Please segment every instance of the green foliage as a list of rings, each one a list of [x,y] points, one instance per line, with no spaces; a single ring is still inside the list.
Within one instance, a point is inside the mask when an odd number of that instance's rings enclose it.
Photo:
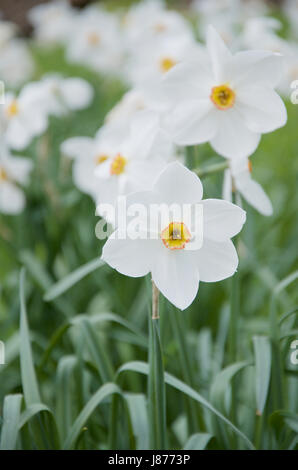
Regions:
[[[238,329],[232,356],[228,342],[231,285],[229,281],[201,285],[197,299],[183,314],[165,303],[161,307],[160,332],[155,324],[148,331],[147,316],[149,297],[144,279],[125,278],[99,261],[102,244],[95,236],[96,220],[93,201],[73,187],[70,162],[61,156],[59,148],[64,139],[77,135],[93,135],[103,121],[105,114],[118,100],[125,88],[116,81],[104,79],[83,68],[66,64],[61,50],[54,49],[46,51],[34,48],[37,65],[37,78],[45,72],[58,71],[66,75],[84,77],[94,86],[95,98],[89,109],[59,119],[53,118],[46,134],[33,142],[24,154],[34,159],[35,167],[27,194],[28,203],[25,212],[18,217],[0,216],[0,309],[1,339],[6,345],[6,364],[0,367],[1,448],[46,449],[72,448],[83,449],[127,448],[134,449],[163,446],[173,449],[245,449],[298,449],[297,435],[298,403],[297,367],[290,363],[290,342],[298,337],[297,294],[297,209],[298,201],[297,184],[298,164],[297,129],[298,107],[288,103],[289,121],[284,128],[264,137],[252,161],[254,175],[263,183],[273,202],[274,215],[266,219],[247,206],[247,223],[239,242],[240,263],[238,285],[239,292]],[[199,147],[191,157],[195,167],[205,168],[207,163],[221,164],[222,160],[205,145]],[[219,197],[221,192],[221,173],[204,177],[205,197]],[[159,428],[158,442],[150,440],[149,421]],[[147,378],[150,368],[155,379],[149,386],[149,404],[147,397]],[[24,269],[19,276],[22,265],[26,267],[26,287]],[[163,379],[167,385],[165,401]],[[164,408],[168,419],[164,424]],[[20,302],[15,293],[20,290]]]

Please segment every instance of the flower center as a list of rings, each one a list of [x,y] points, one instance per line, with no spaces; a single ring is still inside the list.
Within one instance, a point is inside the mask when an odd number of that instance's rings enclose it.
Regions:
[[[3,181],[7,180],[8,176],[7,178],[7,174],[5,170],[3,169],[5,168],[0,167],[0,182]]]
[[[95,165],[99,165],[106,161],[109,157],[106,155],[99,155],[95,157]]]
[[[6,109],[6,114],[7,112],[8,117],[12,117],[17,115],[19,111],[19,107],[17,101],[15,99],[11,101],[11,102]]]
[[[226,110],[230,108],[234,105],[235,101],[235,92],[230,88],[226,85],[220,85],[212,88],[210,98],[217,108],[221,110]]]
[[[161,233],[161,238],[164,245],[168,248],[172,250],[177,250],[184,249],[186,244],[190,241],[191,235],[186,225],[182,222],[171,222]]]
[[[248,160],[248,169],[251,174],[252,172],[252,164],[250,160]]]
[[[127,161],[120,153],[113,158],[110,168],[110,171],[111,175],[119,175],[123,173],[125,169],[126,163],[127,165]]]
[[[95,46],[99,44],[101,39],[99,34],[95,32],[90,32],[87,36],[87,40],[90,46]]]
[[[156,25],[155,23],[154,29],[156,33],[161,33],[165,32],[167,28],[165,24],[161,23],[157,23]]]
[[[160,63],[160,67],[163,73],[164,73],[168,72],[171,68],[175,66],[177,63],[176,61],[169,57],[165,57],[161,59]]]

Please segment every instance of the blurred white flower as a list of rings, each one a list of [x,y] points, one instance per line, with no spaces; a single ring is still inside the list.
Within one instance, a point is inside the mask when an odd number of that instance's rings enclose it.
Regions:
[[[160,84],[161,80],[174,66],[183,61],[192,60],[198,51],[203,50],[203,46],[201,46],[191,37],[169,35],[157,41],[148,42],[141,48],[137,48],[130,58],[127,62],[127,75],[129,80],[132,85],[153,93],[160,88]]]
[[[86,137],[76,137],[70,138],[63,142],[61,146],[61,150],[62,154],[74,159],[73,166],[73,179],[76,186],[83,192],[89,194],[96,202],[98,199],[98,194],[100,190],[99,180],[95,173],[96,168],[107,160],[111,161],[117,153],[119,149],[119,144],[124,138],[123,130],[110,124],[106,124],[99,130],[94,138]]]
[[[224,176],[223,193],[223,198],[229,201],[232,201],[232,191],[236,189],[250,205],[254,207],[257,211],[266,216],[272,215],[273,211],[272,205],[270,200],[260,184],[253,180],[251,175],[252,169],[251,163],[247,157],[243,159],[235,160],[231,160],[229,169],[225,170]]]
[[[75,32],[75,22],[77,15],[76,10],[71,7],[68,1],[64,0],[55,0],[44,4],[37,5],[30,10],[28,15],[30,21],[34,28],[34,34],[37,39],[44,43],[49,43],[64,42],[72,36]]]
[[[16,38],[17,28],[13,23],[5,21],[0,21],[0,77],[2,81],[4,81],[6,87],[18,87],[32,76],[34,68],[34,63],[26,43],[20,38]]]
[[[8,146],[16,150],[20,150],[26,147],[34,137],[41,134],[46,130],[48,122],[47,115],[42,102],[40,91],[37,84],[33,82],[24,86],[19,95],[17,96],[12,93],[6,93],[5,104],[0,106],[0,129]]]
[[[186,246],[189,241],[195,238],[197,234],[190,231],[184,220],[174,220],[158,234],[156,238],[149,237],[133,239],[127,236],[119,237],[117,232],[111,235],[103,248],[102,257],[109,265],[124,275],[135,277],[143,276],[151,272],[153,281],[165,297],[178,308],[183,310],[189,306],[196,297],[200,281],[209,282],[214,282],[222,280],[233,275],[238,267],[238,256],[231,240],[241,229],[245,221],[246,215],[242,209],[226,201],[214,199],[202,200],[203,190],[200,179],[192,172],[176,161],[168,165],[157,179],[151,191],[143,191],[129,195],[126,199],[127,207],[135,203],[144,205],[150,211],[151,204],[177,204],[181,206],[185,204],[195,205],[199,203],[203,204],[203,245],[198,250],[187,250]]]
[[[150,111],[143,111],[134,116],[131,122],[130,129],[120,141],[113,153],[112,158],[107,159],[96,168],[95,174],[98,178],[98,202],[103,205],[104,203],[115,204],[116,200],[119,195],[125,195],[133,191],[150,188],[154,180],[169,160],[175,156],[173,146],[167,135],[160,128],[159,116],[155,113]]]
[[[0,152],[0,213],[9,214],[16,214],[22,211],[25,206],[25,196],[23,191],[19,185],[27,185],[29,181],[29,175],[32,168],[32,161],[25,158],[12,156],[3,145]]]
[[[58,75],[47,75],[38,82],[36,82],[36,85],[39,89],[44,108],[48,113],[60,116],[70,111],[80,110],[89,106],[93,97],[93,89],[87,81],[81,78],[72,77],[70,78],[64,78]]]
[[[147,43],[152,43],[152,41],[159,41],[166,37],[181,37],[193,39],[193,34],[191,30],[190,25],[184,17],[176,11],[167,10],[164,0],[145,0],[131,7],[125,14],[122,20],[122,28],[128,49],[133,52],[138,48],[142,48]]]
[[[232,55],[214,28],[210,26],[207,37],[207,46],[209,57],[202,57],[201,53],[195,60],[179,64],[167,73],[164,79],[164,89],[168,99],[172,100],[172,107],[165,120],[165,127],[169,132],[176,144],[183,145],[193,145],[209,141],[215,151],[227,158],[247,157],[256,150],[262,133],[268,133],[284,125],[287,119],[285,104],[274,90],[282,74],[282,59],[280,55],[265,51],[250,51],[240,52]]]
[[[99,72],[107,72],[120,73],[124,54],[123,43],[121,39],[121,35],[119,19],[113,14],[109,13],[98,7],[94,6],[90,6],[82,11],[77,18],[75,30],[67,42],[66,49],[66,56],[69,61],[88,65]]]

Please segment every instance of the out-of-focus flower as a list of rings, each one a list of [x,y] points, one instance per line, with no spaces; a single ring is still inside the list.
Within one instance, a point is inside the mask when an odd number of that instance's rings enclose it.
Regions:
[[[37,39],[44,43],[49,43],[64,42],[71,37],[72,34],[75,34],[75,23],[77,15],[76,10],[71,7],[68,1],[64,0],[55,0],[50,2],[33,7],[29,12],[29,19],[34,28],[34,34]]]
[[[68,78],[64,78],[58,75],[49,75],[42,78],[36,85],[39,89],[44,108],[47,112],[47,113],[60,116],[68,112],[83,109],[90,105],[93,97],[93,90],[90,84],[83,79],[74,77]]]
[[[297,40],[298,38],[298,1],[296,0],[284,0],[281,5],[289,23],[291,28],[291,31],[293,35]]]
[[[17,30],[16,26],[10,22],[0,21],[0,77],[7,87],[17,87],[22,84],[32,76],[34,68],[33,60],[25,41],[20,38],[15,37]]]
[[[107,159],[97,166],[95,174],[98,178],[98,203],[104,203],[115,204],[116,200],[119,195],[125,195],[133,191],[150,188],[155,178],[162,170],[168,161],[174,157],[174,151],[173,146],[167,135],[160,128],[159,118],[157,114],[149,111],[140,112],[132,119],[129,131],[119,143],[113,153],[112,157]]]
[[[146,90],[148,92],[156,90],[160,87],[161,78],[165,76],[174,66],[183,61],[192,60],[198,51],[203,50],[203,46],[201,46],[192,38],[181,36],[165,36],[162,40],[149,42],[141,48],[136,48],[135,52],[127,62],[127,75],[133,86]]]
[[[253,180],[251,175],[252,167],[250,160],[247,158],[237,160],[232,160],[230,163],[230,168],[225,171],[224,175],[223,194],[223,198],[229,201],[232,201],[232,194],[233,190],[237,190],[250,205],[254,207],[257,211],[266,216],[272,215],[273,211],[272,205],[270,200],[260,184]]]
[[[176,11],[167,10],[165,6],[165,2],[160,0],[146,0],[134,5],[127,11],[122,19],[122,28],[128,49],[133,53],[137,47],[141,47],[153,41],[159,41],[168,36],[192,39],[193,35],[189,24],[183,16]]]
[[[245,221],[246,215],[242,209],[226,201],[214,199],[202,200],[203,190],[200,180],[195,174],[177,162],[167,166],[157,179],[151,191],[144,191],[126,196],[127,207],[135,203],[144,205],[149,211],[152,204],[176,204],[182,206],[186,204],[193,205],[201,203],[203,207],[203,243],[200,248],[192,250],[186,248],[189,242],[195,239],[199,235],[187,225],[187,220],[173,220],[153,238],[148,232],[146,238],[141,230],[142,237],[133,239],[124,233],[118,233],[121,228],[117,228],[115,233],[110,236],[103,249],[102,258],[112,267],[124,275],[135,277],[143,276],[151,272],[153,281],[165,297],[178,308],[183,310],[189,306],[196,297],[200,281],[209,282],[214,282],[222,280],[233,275],[238,267],[238,256],[231,240],[241,229]],[[145,224],[143,230],[151,230]]]
[[[28,159],[21,157],[12,156],[4,146],[2,146],[0,154],[0,213],[9,214],[17,214],[23,210],[25,206],[25,196],[23,191],[20,186],[28,184],[30,171],[32,170],[32,162]]]
[[[61,146],[61,150],[62,154],[74,159],[73,166],[73,179],[76,186],[83,192],[89,194],[96,202],[98,199],[98,194],[100,190],[99,180],[95,173],[96,168],[107,160],[111,161],[118,151],[120,142],[123,140],[124,136],[123,130],[110,124],[106,124],[99,130],[94,138],[84,137],[75,137],[65,140]]]
[[[123,59],[123,42],[121,39],[120,25],[118,17],[99,8],[94,6],[90,6],[82,11],[76,21],[76,28],[74,34],[69,38],[66,48],[66,56],[69,61],[85,64],[93,68],[99,72],[107,72],[120,73]]]
[[[256,18],[251,18],[244,22],[243,30],[241,36],[241,44],[243,48],[256,49],[262,48],[264,50],[268,50],[273,52],[282,53],[288,48],[288,42],[280,37],[279,38],[278,32],[282,26],[281,22],[277,19],[272,17],[258,17]]]
[[[6,97],[5,104],[0,107],[0,124],[1,132],[4,136],[7,145],[13,149],[20,150],[26,147],[34,137],[41,134],[46,130],[48,122],[47,114],[44,108],[40,93],[38,86],[33,82],[24,86],[19,95],[17,96],[12,93],[6,93]]]
[[[167,73],[164,79],[164,89],[167,96],[172,102],[172,108],[167,115],[165,121],[165,127],[170,133],[175,143],[182,145],[193,145],[209,141],[215,151],[227,158],[247,157],[255,151],[259,143],[261,134],[270,132],[284,125],[287,119],[287,115],[285,105],[274,89],[280,79],[282,72],[282,59],[280,55],[265,51],[250,51],[240,52],[232,55],[214,28],[210,26],[207,37],[207,46],[209,57],[198,56],[197,60],[179,64]]]
[[[266,6],[262,0],[250,0],[246,1],[238,0],[198,0],[193,3],[193,10],[198,13],[198,28],[199,34],[202,39],[204,38],[209,24],[212,24],[216,29],[226,44],[230,46],[233,46],[234,41],[237,41],[238,36],[242,29],[244,23],[247,19],[262,16],[266,14],[268,10]]]

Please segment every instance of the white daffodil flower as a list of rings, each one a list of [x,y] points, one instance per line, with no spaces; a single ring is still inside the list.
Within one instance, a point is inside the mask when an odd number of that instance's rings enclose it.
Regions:
[[[70,111],[80,110],[89,106],[92,100],[94,94],[93,89],[89,83],[83,79],[74,77],[68,78],[64,78],[58,75],[47,75],[40,80],[42,81],[36,82],[36,86],[39,88],[42,99],[43,106],[47,113],[60,116]]]
[[[36,39],[43,43],[55,43],[64,42],[71,37],[71,35],[75,33],[75,23],[77,16],[77,10],[71,7],[67,0],[56,0],[43,4],[37,5],[30,10],[28,15],[30,23],[34,26],[34,35]]]
[[[6,87],[16,87],[20,85],[30,78],[34,69],[33,61],[28,48],[24,40],[16,37],[17,29],[15,25],[9,22],[4,21],[0,21],[0,74],[1,80],[5,82]]]
[[[161,79],[176,65],[183,61],[190,60],[196,55],[197,51],[204,49],[194,39],[184,36],[175,36],[169,35],[162,39],[149,42],[141,48],[136,49],[134,55],[133,53],[127,63],[127,73],[128,79],[133,86],[146,90],[159,89]]]
[[[207,35],[207,47],[210,58],[200,56],[195,60],[179,64],[167,73],[164,79],[164,88],[168,98],[172,100],[172,107],[165,120],[165,126],[175,142],[180,145],[194,145],[209,141],[214,150],[223,156],[229,158],[238,158],[250,156],[257,148],[262,133],[268,133],[286,124],[287,116],[285,105],[274,89],[279,81],[282,73],[282,59],[280,55],[265,51],[251,51],[239,52],[234,55],[230,52],[223,41],[211,25]]]
[[[32,139],[36,136],[41,134],[46,130],[48,122],[47,115],[38,85],[32,82],[24,86],[18,96],[11,93],[6,93],[5,104],[0,106],[0,125],[1,131],[4,135],[7,145],[13,149],[20,150],[28,146]]]
[[[25,208],[25,196],[23,191],[20,186],[28,184],[30,171],[32,170],[32,162],[28,159],[21,157],[16,157],[11,155],[3,146],[0,153],[0,213],[9,214],[18,214]]]
[[[250,160],[247,158],[239,160],[231,160],[229,169],[225,170],[223,188],[223,198],[229,201],[232,201],[232,193],[235,188],[247,202],[259,212],[263,215],[268,216],[272,215],[273,211],[272,205],[270,200],[260,184],[253,180],[251,175],[252,167]]]
[[[96,168],[107,160],[111,161],[118,151],[120,142],[124,139],[124,130],[117,126],[110,124],[106,124],[99,130],[94,138],[86,137],[76,137],[70,138],[63,142],[61,146],[61,150],[62,154],[73,159],[73,179],[75,184],[79,190],[91,196],[96,202],[98,199],[98,195],[100,191],[100,187],[99,180],[95,173]]]
[[[94,6],[90,6],[82,11],[77,20],[75,33],[70,37],[66,47],[66,56],[69,61],[88,65],[98,72],[118,73],[119,75],[123,59],[123,42],[121,39],[120,24],[116,15],[111,14],[100,8]]]
[[[173,144],[168,137],[160,127],[160,121],[159,117],[156,113],[149,111],[138,112],[132,120],[129,131],[117,145],[117,148],[112,157],[107,159],[96,168],[95,174],[98,178],[98,202],[101,204],[109,204],[114,205],[119,195],[125,195],[133,191],[150,188],[154,180],[169,160],[175,156]]]
[[[183,16],[176,11],[167,10],[164,1],[154,0],[146,0],[132,6],[125,14],[122,20],[122,30],[124,33],[124,39],[129,50],[133,53],[137,48],[141,48],[148,43],[152,43],[152,41],[159,41],[166,37],[185,37],[189,39],[193,39],[193,35],[189,24]]]
[[[192,231],[190,219],[182,217],[178,220],[173,220],[152,237],[150,224],[143,226],[139,237],[129,237],[129,231],[120,234],[122,228],[117,227],[116,231],[110,236],[103,248],[102,257],[109,265],[121,273],[128,276],[137,277],[144,276],[151,272],[153,281],[164,296],[179,309],[184,310],[192,303],[198,293],[199,281],[208,282],[215,282],[228,278],[234,274],[238,265],[238,257],[231,239],[241,230],[246,218],[246,213],[241,208],[227,201],[212,199],[202,200],[203,190],[200,179],[192,172],[178,162],[174,162],[168,165],[156,180],[151,191],[144,191],[129,195],[126,197],[127,209],[134,204],[141,205],[146,208],[149,214],[153,205],[160,204],[184,206],[202,204],[203,210],[202,229],[195,225],[196,230]],[[195,242],[198,232],[203,230],[203,240],[197,249],[187,249],[190,244]],[[147,227],[146,238],[143,234]]]

